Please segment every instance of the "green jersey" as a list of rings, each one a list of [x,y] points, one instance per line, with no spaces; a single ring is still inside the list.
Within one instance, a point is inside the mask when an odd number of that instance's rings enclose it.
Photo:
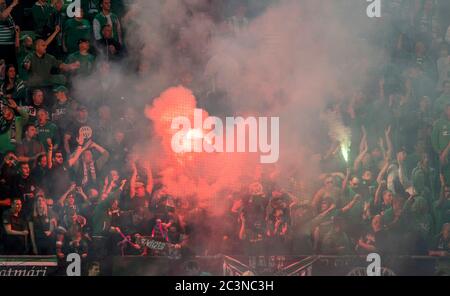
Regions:
[[[28,76],[27,87],[38,87],[49,86],[54,83],[51,72],[52,69],[57,69],[61,65],[61,61],[59,61],[53,56],[49,54],[45,54],[41,57],[38,57],[34,51],[24,59],[23,63],[30,62],[31,66],[28,72]]]
[[[73,53],[79,50],[78,43],[79,39],[84,39],[91,40],[91,25],[88,20],[84,19],[78,20],[75,17],[66,21],[64,25],[64,37],[65,45],[67,49],[69,54]]]
[[[431,141],[434,151],[439,154],[446,148],[450,141],[450,121],[444,118],[441,118],[436,121],[433,127]]]
[[[38,132],[38,136],[37,137],[39,141],[44,147],[46,151],[48,150],[48,146],[47,139],[51,139],[54,146],[59,146],[60,142],[59,131],[58,133],[58,128],[54,123],[48,122],[43,126],[37,125],[36,127]]]
[[[431,143],[433,148],[438,155],[446,148],[450,141],[450,121],[445,118],[441,118],[436,121],[433,127],[431,138]],[[445,164],[447,165],[442,166],[441,171],[445,178],[446,182],[450,182],[450,164]]]
[[[94,213],[92,218],[93,224],[93,235],[96,236],[101,236],[108,232],[107,228],[110,223],[110,219],[111,219],[107,212],[108,208],[109,208],[116,197],[116,193],[110,193],[110,195],[104,200],[99,202],[96,207],[95,206]]]
[[[53,7],[48,3],[44,3],[42,4],[38,2],[37,2],[33,5],[32,10],[32,15],[34,26],[34,30],[37,34],[41,35],[44,31],[45,27],[48,26],[51,16],[55,11],[54,7]],[[40,37],[44,37],[46,36],[42,36]]]
[[[22,139],[23,126],[27,123],[29,116],[25,109],[19,108],[18,111],[20,115],[15,117],[12,122],[8,123],[1,117],[0,124],[2,128],[2,133],[0,133],[0,153],[3,154],[10,150],[15,150],[17,144],[20,144]]]
[[[73,74],[78,75],[88,75],[92,73],[94,66],[95,58],[93,55],[89,54],[84,55],[79,52],[75,52],[75,53],[69,55],[67,59],[67,63],[70,64],[75,62],[78,61],[80,62],[80,68],[73,72]]]
[[[433,109],[434,114],[436,117],[440,117],[443,112],[446,105],[450,103],[450,95],[446,94],[443,94],[435,101]]]

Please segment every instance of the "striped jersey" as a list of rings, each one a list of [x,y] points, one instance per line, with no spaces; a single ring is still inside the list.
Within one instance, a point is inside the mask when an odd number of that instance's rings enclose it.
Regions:
[[[13,19],[10,15],[4,20],[0,20],[0,45],[10,45],[15,44],[15,24]]]

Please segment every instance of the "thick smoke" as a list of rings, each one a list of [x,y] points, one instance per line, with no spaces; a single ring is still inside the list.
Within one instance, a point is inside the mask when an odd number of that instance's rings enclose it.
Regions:
[[[280,116],[280,159],[273,174],[281,185],[287,185],[290,176],[309,184],[320,172],[318,155],[328,148],[333,139],[327,138],[328,130],[317,114],[330,101],[344,101],[366,83],[367,69],[382,57],[374,55],[380,50],[370,42],[377,33],[377,24],[366,16],[366,2],[355,0],[342,1],[290,0],[267,1],[173,0],[158,1],[138,0],[128,7],[128,12],[123,21],[127,29],[127,46],[130,57],[116,68],[112,68],[107,76],[114,77],[114,95],[124,98],[141,111],[144,104],[148,104],[147,115],[158,126],[155,111],[167,95],[164,91],[171,87],[182,85],[193,92],[197,102],[190,102],[204,109],[211,115],[222,116]],[[179,193],[175,186],[198,186],[198,179],[177,171],[177,166],[170,167],[170,160],[158,164],[164,168],[163,179],[174,193]],[[160,158],[168,155],[163,143],[159,142],[164,135],[158,134],[144,150]],[[234,26],[223,21],[237,11],[244,11],[249,18]],[[89,97],[89,81],[76,83],[76,91],[83,97]],[[228,186],[218,175],[208,184],[218,191]],[[247,10],[242,10],[240,3],[247,3]],[[203,158],[204,163],[216,160],[211,158]],[[183,185],[178,185],[174,180],[183,180]],[[229,184],[236,184],[234,178]],[[226,174],[234,174],[230,169]],[[218,164],[208,163],[213,167]],[[253,167],[251,173],[255,176]],[[191,194],[196,192],[187,190]]]

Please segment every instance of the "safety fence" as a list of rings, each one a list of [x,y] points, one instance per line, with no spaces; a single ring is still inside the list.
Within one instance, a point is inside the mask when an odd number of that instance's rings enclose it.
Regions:
[[[202,274],[235,276],[250,275],[299,276],[365,276],[371,262],[367,260],[367,256],[329,256],[317,255],[295,256],[244,256],[240,255],[234,256],[219,255],[215,256],[199,256],[192,258],[145,257],[139,256],[111,257],[101,260],[97,260],[101,275],[130,276],[171,276],[186,275],[186,265],[195,262]],[[382,276],[423,276],[450,275],[450,257],[410,256],[381,256],[380,267]],[[63,276],[68,274],[66,270],[71,263],[63,260],[59,260],[54,256],[0,256],[0,276]],[[82,260],[82,275],[87,275],[89,262]]]

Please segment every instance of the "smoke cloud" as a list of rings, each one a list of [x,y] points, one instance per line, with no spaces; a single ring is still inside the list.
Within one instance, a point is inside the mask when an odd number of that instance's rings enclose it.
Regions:
[[[130,58],[109,70],[107,77],[115,77],[112,96],[125,98],[126,104],[131,104],[138,110],[146,110],[142,117],[150,119],[155,133],[141,136],[152,140],[145,144],[146,155],[157,155],[154,165],[161,169],[162,181],[173,194],[189,197],[196,195],[206,196],[218,193],[225,189],[235,190],[244,175],[250,180],[260,178],[264,169],[283,186],[288,185],[289,177],[293,176],[308,185],[320,172],[318,155],[328,148],[334,139],[328,136],[327,122],[322,122],[317,114],[330,101],[345,101],[364,84],[370,66],[376,65],[383,55],[372,41],[381,28],[366,16],[366,2],[357,0],[339,1],[290,0],[268,1],[173,0],[159,1],[138,0],[128,7],[128,12],[123,21],[127,29],[127,46]],[[280,117],[280,160],[277,165],[255,168],[253,155],[190,155],[190,163],[186,164],[186,156],[181,160],[169,153],[167,142],[171,135],[167,128],[168,120],[179,113],[188,116],[195,106],[214,116],[257,116]],[[89,98],[89,82],[83,81],[74,85],[79,96]],[[235,11],[244,13],[251,17],[225,22]],[[350,137],[349,133],[344,131],[343,136]],[[246,10],[238,3],[245,3]]]

